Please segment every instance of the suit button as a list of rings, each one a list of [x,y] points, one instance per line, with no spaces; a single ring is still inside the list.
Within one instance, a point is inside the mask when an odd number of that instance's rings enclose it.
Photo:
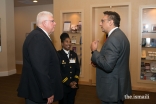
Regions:
[[[69,78],[72,79],[72,77]]]
[[[72,68],[71,65],[70,68]]]
[[[71,71],[70,73],[72,73]]]

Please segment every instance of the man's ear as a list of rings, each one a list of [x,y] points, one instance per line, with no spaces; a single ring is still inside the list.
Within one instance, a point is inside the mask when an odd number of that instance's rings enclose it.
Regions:
[[[44,21],[43,20],[42,24],[45,28],[46,27],[46,23],[48,22]]]
[[[112,20],[108,21],[110,22],[110,26],[114,25],[114,21]]]

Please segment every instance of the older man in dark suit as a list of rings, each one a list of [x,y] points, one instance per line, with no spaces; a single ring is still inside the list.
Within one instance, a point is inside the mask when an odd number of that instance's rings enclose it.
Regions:
[[[30,33],[26,38],[26,39],[23,45],[23,67],[22,71],[21,80],[18,89],[18,96],[26,99],[26,104],[52,104],[52,102],[58,100],[62,99],[63,95],[63,91],[61,74],[60,73],[60,64],[57,52],[51,40],[49,35],[54,31],[54,28],[56,24],[53,17],[52,13],[51,13],[47,11],[42,11],[44,12],[40,12],[37,16],[37,25],[38,27],[31,32]]]
[[[98,96],[102,102],[102,104],[123,104],[124,102],[124,95],[131,94],[131,83],[129,67],[129,62],[130,46],[129,42],[125,34],[121,31],[119,27],[120,25],[120,17],[118,13],[110,11],[106,11],[100,23],[100,25],[102,29],[102,31],[108,34],[108,37],[106,41],[102,47],[101,51],[99,53],[97,50],[98,41],[93,41],[91,45],[92,56],[91,59],[94,67],[95,65],[96,67],[96,85]]]

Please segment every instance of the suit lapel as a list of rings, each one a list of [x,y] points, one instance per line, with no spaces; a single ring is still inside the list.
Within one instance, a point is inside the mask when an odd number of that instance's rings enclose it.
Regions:
[[[35,29],[43,33],[46,38],[51,42],[53,42],[51,40],[41,28],[38,27]]]
[[[113,36],[115,31],[119,31],[121,29],[117,28],[110,34],[110,36],[108,38],[112,36]]]
[[[43,33],[43,34],[52,45],[52,46],[54,49],[58,57],[58,58],[60,62],[60,58],[55,47],[54,46],[51,40],[41,28],[37,27],[36,29],[41,32]]]

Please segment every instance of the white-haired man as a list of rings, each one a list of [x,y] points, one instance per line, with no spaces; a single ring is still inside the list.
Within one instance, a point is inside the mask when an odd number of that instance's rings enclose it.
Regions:
[[[37,15],[37,19],[36,24],[37,22],[37,28],[30,32],[25,41],[23,45],[23,65],[21,78],[19,86],[17,90],[18,92],[18,96],[26,99],[26,104],[50,104],[54,101],[56,101],[62,99],[63,95],[62,81],[60,71],[60,67],[58,55],[56,50],[50,38],[50,34],[54,31],[54,28],[56,24],[53,17],[52,13],[51,13],[47,11],[42,11]]]

